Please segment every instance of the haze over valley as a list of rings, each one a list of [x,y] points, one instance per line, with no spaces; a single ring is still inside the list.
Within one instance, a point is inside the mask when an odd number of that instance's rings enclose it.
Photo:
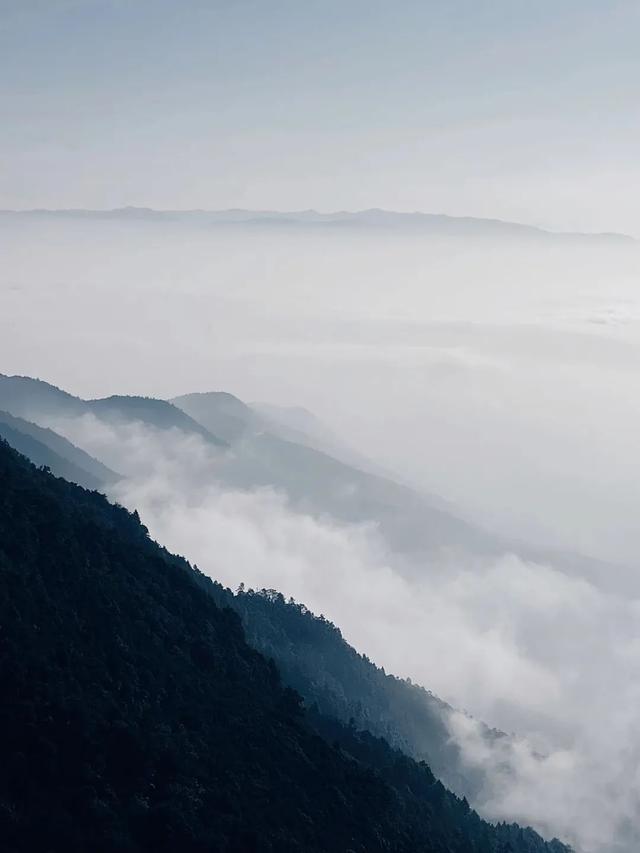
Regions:
[[[628,0],[566,2],[325,0],[318,4],[275,0],[0,0],[0,714],[0,848],[7,853],[636,853],[640,848],[640,430],[639,7]]]
[[[635,723],[638,584],[635,563],[638,466],[635,362],[640,346],[633,289],[639,254],[634,240],[597,236],[495,233],[481,222],[447,234],[364,220],[357,228],[295,227],[287,221],[218,223],[124,215],[7,214],[2,220],[4,290],[9,296],[0,356],[10,369],[60,385],[7,377],[0,380],[0,432],[14,445],[26,422],[55,432],[103,467],[101,485],[113,499],[139,512],[155,539],[195,561],[201,570],[230,588],[276,589],[340,626],[347,641],[388,671],[420,683],[450,704],[437,707],[441,776],[488,818],[519,821],[591,852],[613,839],[620,849],[633,849],[636,794],[631,779]],[[51,349],[57,358],[46,375],[36,364]],[[43,458],[34,459],[62,475],[83,482]],[[487,734],[492,726],[514,735],[505,740]],[[434,745],[415,755],[434,762]]]

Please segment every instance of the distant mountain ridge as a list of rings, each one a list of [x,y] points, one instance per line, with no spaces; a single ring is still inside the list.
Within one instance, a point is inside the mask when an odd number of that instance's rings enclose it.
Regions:
[[[267,486],[285,494],[292,508],[322,519],[331,518],[339,524],[375,523],[386,542],[398,553],[417,557],[424,568],[437,565],[441,557],[447,559],[473,554],[486,558],[514,552],[525,559],[552,564],[572,575],[588,578],[605,590],[622,583],[630,590],[637,590],[639,582],[633,566],[610,565],[582,555],[549,550],[506,538],[469,522],[439,498],[418,491],[357,461],[345,461],[299,430],[295,441],[286,427],[283,431],[275,421],[225,391],[190,394],[167,401],[141,396],[117,396],[85,401],[41,380],[0,374],[0,409],[45,427],[57,418],[74,418],[89,414],[113,424],[139,424],[163,431],[175,430],[201,438],[216,451],[214,468],[201,472],[229,489],[248,490]],[[120,474],[127,475],[124,459],[99,457]],[[399,565],[412,570],[410,560]]]
[[[226,442],[206,429],[183,411],[169,402],[151,397],[115,395],[98,399],[84,400],[42,380],[23,376],[8,376],[0,373],[0,410],[5,410],[16,416],[38,423],[42,417],[79,417],[86,414],[92,414],[104,420],[119,420],[136,421],[157,429],[167,430],[173,428],[198,435],[210,444],[219,447],[226,447]]]
[[[629,235],[613,232],[559,232],[532,225],[497,219],[432,213],[390,211],[377,208],[355,211],[320,212],[312,209],[297,211],[252,210],[239,208],[218,210],[193,209],[189,210],[158,210],[150,208],[131,206],[106,210],[66,209],[0,210],[0,217],[39,217],[179,223],[205,226],[226,225],[303,226],[315,227],[391,229],[446,236],[507,236],[528,239],[563,239],[609,241],[626,244],[633,244],[637,241]]]
[[[10,443],[36,463],[50,467],[53,473],[87,488],[102,488],[119,480],[121,476],[55,432],[0,410],[0,432]],[[31,454],[8,439],[6,434],[9,429],[14,433],[14,441],[18,433],[23,437],[16,440],[24,442],[27,437],[43,446],[43,451],[39,451],[40,458],[36,460]],[[49,461],[44,461],[46,457],[45,448],[49,453]]]
[[[282,429],[275,421],[224,392],[206,392],[173,398],[171,402],[215,434],[224,435],[234,451],[216,464],[216,476],[230,488],[246,489],[271,487],[285,493],[293,507],[318,517],[328,516],[340,523],[378,522],[387,541],[400,552],[424,552],[465,543],[480,553],[489,553],[498,548],[495,538],[462,519],[435,506],[423,495],[390,479],[343,461],[320,449],[299,430],[294,438],[290,429]]]
[[[10,446],[24,455],[38,466],[49,470],[56,476],[62,477],[66,480],[91,490],[97,490],[103,486],[103,482],[78,466],[61,456],[32,435],[21,431],[6,422],[0,422],[0,440],[6,441]]]
[[[286,494],[293,507],[317,516],[328,515],[340,523],[378,522],[391,545],[401,550],[422,552],[463,543],[482,554],[500,550],[493,536],[430,503],[423,495],[393,481],[345,463],[314,447],[282,437],[275,425],[232,395],[222,392],[187,395],[168,401],[136,396],[115,396],[94,400],[83,400],[41,380],[0,374],[0,409],[47,427],[50,420],[76,418],[90,413],[103,420],[124,423],[138,423],[162,430],[177,429],[184,433],[199,436],[216,449],[231,448],[233,452],[219,455],[211,475],[227,487],[235,489],[274,488]],[[125,475],[127,471],[109,459],[108,463]]]

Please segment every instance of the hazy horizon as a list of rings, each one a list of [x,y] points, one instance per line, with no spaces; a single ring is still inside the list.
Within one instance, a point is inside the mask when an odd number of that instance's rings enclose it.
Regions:
[[[623,237],[636,240],[632,235],[606,228],[595,231],[573,231],[549,227],[531,222],[513,221],[489,215],[483,216],[469,216],[462,213],[458,214],[412,209],[389,209],[377,206],[358,209],[347,209],[302,207],[298,209],[278,209],[273,207],[255,208],[236,207],[224,208],[201,207],[197,208],[156,208],[140,204],[130,204],[123,207],[107,208],[82,208],[48,207],[12,208],[0,209],[0,214],[36,214],[63,216],[67,214],[87,215],[113,214],[138,215],[143,219],[145,214],[155,214],[167,216],[187,214],[196,215],[200,214],[221,217],[225,215],[244,215],[275,218],[291,216],[304,218],[307,223],[339,221],[341,217],[363,217],[369,214],[378,214],[393,217],[420,217],[426,219],[435,219],[466,221],[507,225],[560,236],[602,236]],[[228,219],[221,218],[219,223],[228,224],[235,222],[242,223],[242,219]]]
[[[487,216],[568,231],[618,231],[640,236],[635,188],[639,177],[635,154],[639,137],[634,81],[640,71],[636,48],[640,25],[637,4],[625,0],[603,6],[594,2],[516,4],[495,0],[481,7],[465,0],[454,3],[408,1],[395,8],[381,2],[325,3],[317,7],[281,0],[269,5],[253,2],[140,2],[132,5],[116,0],[3,0],[0,27],[1,105],[7,122],[0,138],[0,208],[75,207],[111,208],[143,203],[158,208],[277,208],[438,210],[451,215]]]

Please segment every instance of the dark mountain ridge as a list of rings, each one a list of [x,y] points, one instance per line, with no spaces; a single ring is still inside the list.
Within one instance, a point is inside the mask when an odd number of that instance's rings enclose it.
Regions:
[[[234,608],[242,618],[250,644],[276,662],[287,685],[296,689],[309,705],[348,724],[352,720],[358,728],[369,730],[418,760],[425,760],[451,790],[476,802],[485,780],[481,769],[469,767],[462,759],[458,747],[452,742],[447,723],[450,707],[424,689],[387,674],[348,645],[337,628],[323,618],[318,618],[302,605],[286,602],[281,594],[271,591],[241,593],[236,595],[214,583],[216,601],[222,606]],[[94,490],[98,486],[91,477],[85,477],[70,464],[32,438],[6,427],[4,436],[11,446],[23,453],[38,465],[47,466],[56,475]],[[498,734],[484,726],[484,738],[491,740]],[[4,426],[0,422],[0,436]]]
[[[6,853],[105,851],[212,853],[321,853],[391,853],[561,853],[567,849],[557,841],[546,843],[530,829],[484,823],[466,804],[445,790],[424,763],[419,765],[381,740],[311,710],[305,713],[295,692],[281,686],[275,666],[247,645],[236,613],[217,607],[212,582],[151,541],[136,515],[34,466],[0,441],[0,660],[2,701],[0,705],[0,829]]]

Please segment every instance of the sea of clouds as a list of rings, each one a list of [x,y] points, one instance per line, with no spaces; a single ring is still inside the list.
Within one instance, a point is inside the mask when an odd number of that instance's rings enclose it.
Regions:
[[[0,314],[1,372],[39,376],[86,397],[129,392],[167,398],[190,391],[227,390],[245,400],[307,406],[361,453],[487,527],[540,547],[579,552],[636,570],[640,548],[640,295],[640,254],[634,245],[555,241],[521,245],[509,241],[435,240],[418,236],[247,228],[216,230],[128,223],[4,220],[0,229],[2,310]],[[285,496],[269,490],[229,491],[216,478],[216,456],[200,439],[83,419],[50,425],[127,477],[110,496],[139,511],[154,537],[227,585],[277,588],[339,624],[349,642],[388,670],[422,683],[461,710],[517,736],[491,751],[468,715],[452,714],[449,725],[469,764],[495,768],[477,805],[487,816],[518,820],[570,841],[587,853],[638,850],[640,635],[640,601],[632,583],[623,587],[604,565],[602,577],[567,575],[553,559],[535,564],[512,552],[491,560],[469,555],[406,571],[405,558],[393,553],[373,523],[352,527],[293,511]]]
[[[50,426],[127,476],[113,487],[109,497],[139,512],[152,536],[225,585],[277,589],[338,624],[349,642],[391,672],[421,683],[459,709],[447,721],[469,767],[484,767],[487,782],[474,804],[486,817],[530,824],[548,836],[557,836],[587,853],[605,850],[632,852],[640,840],[636,818],[640,804],[640,726],[636,711],[640,697],[640,599],[613,594],[547,565],[532,564],[512,553],[490,560],[471,555],[407,574],[404,558],[391,552],[373,524],[349,526],[293,511],[284,495],[269,489],[230,491],[215,478],[219,453],[199,437],[132,424],[107,424],[88,414],[74,420],[50,421]],[[490,744],[471,715],[515,736]]]

